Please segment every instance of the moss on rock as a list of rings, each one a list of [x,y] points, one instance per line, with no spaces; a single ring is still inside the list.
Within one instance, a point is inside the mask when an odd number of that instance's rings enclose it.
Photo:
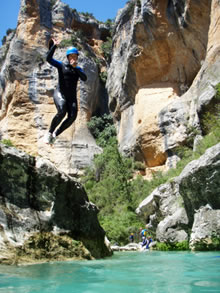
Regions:
[[[33,235],[27,240],[26,240],[22,246],[15,248],[11,248],[10,252],[5,257],[0,260],[0,263],[7,264],[17,264],[15,265],[24,264],[37,263],[54,261],[77,260],[87,259],[88,260],[93,259],[90,253],[85,247],[81,241],[76,241],[70,236],[66,234],[60,235],[56,235],[51,232],[38,232]]]

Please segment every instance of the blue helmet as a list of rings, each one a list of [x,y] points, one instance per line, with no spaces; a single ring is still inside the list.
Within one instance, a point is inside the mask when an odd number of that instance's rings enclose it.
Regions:
[[[70,55],[71,54],[75,54],[79,55],[79,53],[77,49],[78,48],[73,47],[69,47],[71,48],[68,48],[66,52],[66,56]]]

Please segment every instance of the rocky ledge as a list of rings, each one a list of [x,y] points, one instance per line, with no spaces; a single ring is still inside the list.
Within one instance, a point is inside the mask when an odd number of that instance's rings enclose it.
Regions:
[[[105,233],[98,221],[97,216],[98,211],[95,205],[89,202],[87,195],[82,186],[67,175],[58,171],[50,162],[39,157],[33,157],[17,149],[0,144],[0,256],[1,254],[0,263],[12,263],[35,262],[81,258],[91,259],[104,257],[112,254],[105,241]]]
[[[159,186],[144,200],[140,204],[136,211],[138,215],[145,219],[149,226],[155,233],[157,241],[172,244],[174,243],[189,242],[189,245],[192,250],[220,250],[220,223],[219,219],[220,215],[220,143],[210,148],[198,159],[191,162],[186,166],[178,177],[173,178],[168,182]]]
[[[149,249],[146,249],[146,247],[141,245],[143,244],[141,243],[130,243],[124,246],[114,245],[111,246],[112,251],[125,251],[123,252],[128,251],[143,251],[151,249],[156,245],[156,242],[154,241],[149,244]]]

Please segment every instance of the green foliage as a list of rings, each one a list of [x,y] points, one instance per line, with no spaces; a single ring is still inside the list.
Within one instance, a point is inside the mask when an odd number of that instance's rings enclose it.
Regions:
[[[2,40],[1,41],[4,46],[5,43],[7,38],[5,37],[7,36],[3,36]]]
[[[171,250],[171,246],[169,244],[161,242],[157,242],[156,245],[156,250],[165,251],[167,251]]]
[[[142,225],[137,218],[134,212],[128,211],[126,207],[121,206],[117,209],[114,210],[114,214],[103,217],[100,220],[102,226],[106,232],[108,237],[111,241],[113,243],[123,244],[127,244],[128,242],[128,238],[131,232],[136,231],[138,231],[140,226]]]
[[[194,127],[192,125],[191,127],[187,127],[187,137],[186,144],[187,146],[192,148],[193,146],[194,140],[196,136],[200,134],[200,131]]]
[[[206,113],[202,119],[202,124],[204,133],[206,134],[199,144],[196,151],[197,157],[203,154],[207,148],[208,148],[216,144],[220,141],[220,85],[219,83],[216,87],[216,95],[214,101],[214,105],[211,110],[210,112],[206,112]]]
[[[216,92],[215,98],[214,98],[212,103],[210,103],[210,104],[206,110],[204,115],[202,115],[201,119],[202,129],[204,134],[207,134],[216,130],[217,129],[219,129],[220,123],[220,83],[218,84],[217,84],[215,88]]]
[[[174,250],[179,250],[184,251],[185,250],[189,250],[189,243],[186,239],[185,241],[179,242],[175,244],[175,248],[177,248]]]
[[[13,32],[15,32],[15,29],[9,29],[11,28],[7,29],[6,34],[7,35],[8,35]]]
[[[156,245],[156,250],[165,251],[184,251],[189,250],[189,243],[186,239],[185,241],[173,243],[157,242]]]
[[[220,238],[216,236],[213,236],[211,239],[212,244],[211,247],[212,245],[212,250],[220,250]]]
[[[74,36],[69,39],[64,39],[61,41],[59,46],[62,48],[73,46],[76,46],[77,42],[76,44]]]
[[[143,162],[137,161],[135,162],[134,163],[134,169],[137,170],[145,170],[146,168],[145,164]]]
[[[3,45],[5,44],[7,37],[9,34],[16,31],[16,29],[14,29],[8,28],[6,32],[6,36],[3,37],[1,41]]]
[[[203,239],[205,240],[198,242],[200,243],[196,243],[195,248],[194,246],[195,251],[219,251],[220,249],[220,240],[219,236],[213,235],[212,236],[212,237],[208,239]]]
[[[102,82],[105,84],[107,80],[107,71],[102,71],[104,72],[100,72],[99,76]]]
[[[68,47],[72,46],[80,48],[79,49],[83,47],[84,43],[86,42],[86,38],[85,35],[84,35],[82,30],[77,30],[79,31],[74,32],[69,39],[63,39],[60,44],[59,46],[62,48]]]
[[[4,139],[0,141],[2,142],[1,143],[5,144],[5,145],[10,147],[14,147],[14,144],[12,143],[10,139]]]
[[[96,19],[92,13],[84,12],[80,12],[81,16],[82,14],[86,19],[87,20],[92,19]]]
[[[158,185],[158,180],[156,177],[152,180],[150,181],[142,179],[144,178],[140,175],[138,176],[130,182],[131,188],[132,206],[133,204],[134,209],[137,208],[141,201],[149,195]],[[159,174],[158,177],[159,179]]]
[[[104,114],[102,117],[95,117],[97,116],[92,117],[90,121],[88,123],[88,127],[90,131],[96,140],[97,144],[102,147],[104,147],[108,145],[109,143],[109,139],[112,143],[113,142],[116,140],[116,131],[115,127],[113,123],[113,119],[111,115]]]
[[[51,0],[51,6],[52,8],[55,4],[57,0]]]
[[[110,31],[111,32],[114,25],[114,20],[112,19],[107,19],[105,23],[106,26]]]
[[[112,38],[108,37],[105,43],[104,41],[103,44],[102,43],[101,48],[103,52],[105,58],[108,63],[111,61],[112,47]]]
[[[132,176],[132,160],[124,157],[119,153],[116,141],[112,142],[112,138],[109,138],[109,144],[103,149],[103,153],[97,156],[94,161],[94,167],[87,169],[86,174],[82,180],[90,200],[96,204],[100,210],[99,219],[101,224],[107,232],[107,236],[112,243],[116,242],[120,244],[124,244],[128,242],[128,237],[131,230],[136,230],[143,224],[138,220],[134,210],[134,205],[131,194],[132,190],[131,180]]]

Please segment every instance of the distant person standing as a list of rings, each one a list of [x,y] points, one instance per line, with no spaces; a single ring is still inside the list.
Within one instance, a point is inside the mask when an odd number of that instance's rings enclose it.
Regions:
[[[79,53],[76,47],[71,47],[67,49],[66,54],[68,62],[64,63],[55,59],[53,59],[53,55],[56,49],[60,42],[52,38],[49,43],[49,51],[47,55],[47,62],[58,69],[58,75],[59,79],[58,86],[54,93],[54,102],[57,109],[57,113],[54,117],[52,121],[48,132],[45,138],[45,142],[48,144],[53,144],[55,141],[57,136],[61,134],[64,130],[71,126],[75,120],[77,116],[78,107],[77,104],[77,92],[76,94],[77,83],[79,78],[83,81],[87,81],[87,77],[82,68],[77,65]],[[66,115],[67,113],[67,117],[61,124],[58,129],[56,129]]]
[[[147,233],[147,229],[143,229],[141,226],[140,231],[140,233],[142,241],[144,241],[146,238]]]
[[[134,243],[132,242],[134,242],[134,234],[132,232],[129,237],[130,242]]]

